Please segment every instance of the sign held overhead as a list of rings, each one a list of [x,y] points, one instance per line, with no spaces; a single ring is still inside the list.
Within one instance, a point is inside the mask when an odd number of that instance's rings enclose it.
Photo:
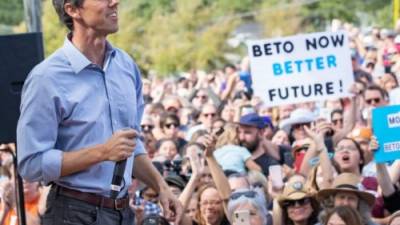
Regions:
[[[348,91],[354,80],[352,70],[350,50],[348,46],[348,38],[345,32],[324,32],[265,40],[249,41],[248,46],[253,81],[253,88],[256,95],[261,96],[267,105],[272,106],[327,99],[332,98],[347,97],[351,95]]]

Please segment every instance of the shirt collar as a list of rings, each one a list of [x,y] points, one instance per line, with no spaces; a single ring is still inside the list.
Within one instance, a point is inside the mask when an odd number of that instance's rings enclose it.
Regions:
[[[92,62],[81,52],[75,47],[69,38],[73,36],[70,33],[65,39],[64,44],[62,48],[71,65],[72,68],[76,74],[77,74],[83,70],[83,69],[92,64]],[[108,57],[114,57],[115,55],[115,50],[111,44],[107,41],[106,44],[106,57],[105,61],[106,61],[110,58]]]

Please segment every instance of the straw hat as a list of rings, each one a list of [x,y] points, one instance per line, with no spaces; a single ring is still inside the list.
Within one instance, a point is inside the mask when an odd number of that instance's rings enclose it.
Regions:
[[[281,207],[283,207],[283,203],[286,201],[294,200],[298,200],[306,198],[313,198],[314,196],[306,190],[305,185],[305,184],[299,181],[294,181],[296,182],[288,183],[286,184],[284,188],[283,192],[278,198],[278,202]]]
[[[364,188],[360,181],[361,181],[361,177],[357,175],[352,173],[342,173],[336,177],[333,183],[333,188],[320,190],[317,195],[317,199],[321,201],[322,200],[335,195],[340,192],[344,192],[353,193],[357,195],[361,199],[365,201],[368,205],[373,206],[375,201],[375,196],[372,194],[368,192],[364,191]]]

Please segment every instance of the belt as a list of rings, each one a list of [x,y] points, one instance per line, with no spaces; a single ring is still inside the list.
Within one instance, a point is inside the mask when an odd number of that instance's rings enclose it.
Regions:
[[[90,204],[95,206],[104,207],[117,210],[122,210],[128,207],[129,207],[129,198],[128,196],[123,198],[118,199],[114,199],[91,193],[82,192],[74,190],[59,186],[57,186],[58,188],[58,193],[63,196],[69,197],[78,200],[83,201]]]

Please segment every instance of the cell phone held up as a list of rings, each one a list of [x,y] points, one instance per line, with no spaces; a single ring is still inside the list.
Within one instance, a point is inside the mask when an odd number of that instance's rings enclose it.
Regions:
[[[248,210],[236,210],[234,213],[233,221],[233,225],[250,225],[250,211]]]

